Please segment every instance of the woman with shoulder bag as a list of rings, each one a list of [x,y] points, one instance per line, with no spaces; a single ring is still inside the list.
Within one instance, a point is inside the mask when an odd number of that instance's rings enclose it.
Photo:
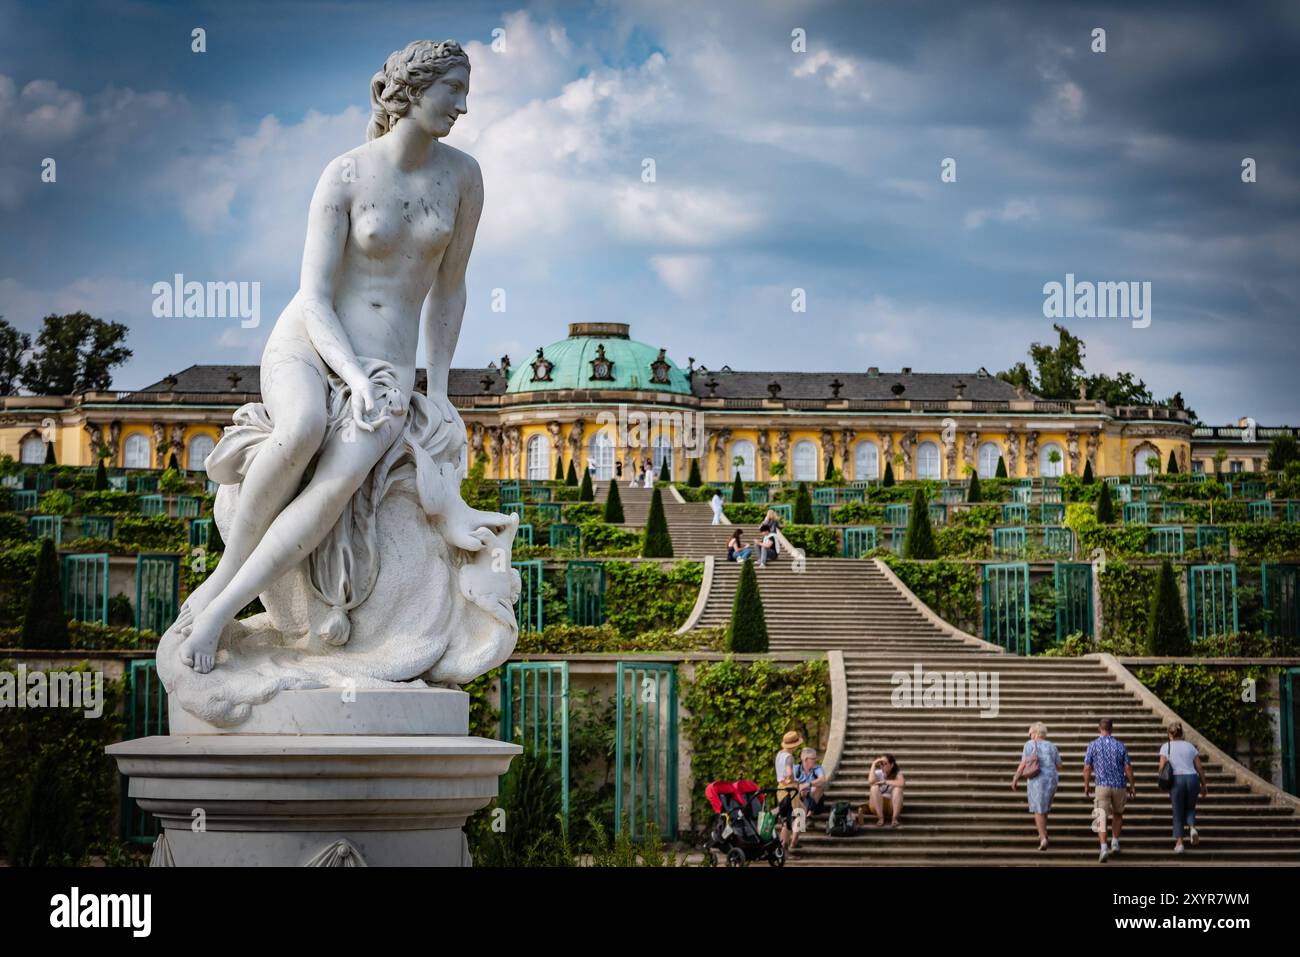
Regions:
[[[1037,722],[1029,727],[1029,738],[1024,747],[1021,760],[1013,776],[1011,786],[1013,791],[1017,790],[1018,783],[1022,778],[1028,782],[1027,786],[1029,810],[1033,814],[1040,839],[1039,850],[1044,851],[1048,848],[1047,819],[1059,781],[1059,772],[1062,766],[1059,752],[1055,745],[1047,739],[1047,726],[1041,722]]]
[[[1198,797],[1207,796],[1207,783],[1197,747],[1183,739],[1183,728],[1180,722],[1173,720],[1166,729],[1170,740],[1161,746],[1158,779],[1162,788],[1170,791],[1173,817],[1174,854],[1184,854],[1184,833],[1189,830],[1190,841],[1195,846],[1199,841],[1199,833],[1195,826],[1195,811]],[[1171,780],[1168,787],[1163,783],[1167,779]]]

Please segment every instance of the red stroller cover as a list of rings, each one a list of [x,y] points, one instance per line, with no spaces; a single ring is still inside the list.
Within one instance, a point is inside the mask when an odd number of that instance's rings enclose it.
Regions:
[[[723,809],[721,800],[724,795],[734,797],[741,805],[745,804],[754,793],[761,790],[758,784],[751,780],[739,780],[734,782],[726,781],[716,781],[706,786],[705,794],[715,812],[722,813]]]

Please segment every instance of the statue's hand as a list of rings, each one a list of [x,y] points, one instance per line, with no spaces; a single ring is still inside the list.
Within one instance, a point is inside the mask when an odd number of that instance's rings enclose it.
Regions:
[[[352,415],[356,426],[366,431],[374,431],[375,426],[366,420],[366,413],[372,413],[378,403],[378,397],[374,385],[368,378],[352,385],[350,398]]]

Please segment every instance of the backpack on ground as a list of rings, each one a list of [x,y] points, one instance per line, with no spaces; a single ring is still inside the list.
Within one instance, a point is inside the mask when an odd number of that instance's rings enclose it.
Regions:
[[[851,835],[855,830],[854,816],[849,802],[842,801],[836,803],[833,807],[830,814],[827,827],[827,833],[833,837],[842,837]]]

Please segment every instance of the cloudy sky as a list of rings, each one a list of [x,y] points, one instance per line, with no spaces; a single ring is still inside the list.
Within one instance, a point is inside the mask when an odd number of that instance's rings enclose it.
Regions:
[[[517,364],[577,320],[629,321],[635,337],[714,368],[1000,370],[1023,358],[1030,341],[1055,337],[1043,312],[1043,284],[1064,279],[1151,282],[1151,325],[1091,317],[1066,323],[1086,340],[1089,371],[1133,370],[1162,398],[1179,389],[1207,423],[1251,414],[1263,424],[1300,424],[1297,330],[1300,300],[1300,3],[818,2],[811,0],[553,2],[106,2],[3,3],[0,24],[0,316],[31,332],[45,313],[81,310],[129,324],[135,358],[115,376],[118,388],[138,387],[195,362],[256,363],[275,316],[296,290],[307,203],[324,164],[365,139],[369,79],[391,51],[416,38],[458,38],[473,61],[469,109],[447,141],[481,161],[487,202],[468,277],[470,301],[455,364],[480,366],[508,352]],[[154,319],[151,286],[179,272],[188,280],[260,282],[263,324],[247,330],[235,319]],[[41,182],[43,158],[56,159],[57,182]],[[805,289],[807,312],[791,312],[792,289]],[[191,52],[193,28],[205,29],[207,52]],[[1242,183],[1243,158],[1255,160],[1258,182]],[[956,182],[940,181],[944,158],[956,160]],[[506,290],[506,311],[492,311],[492,290]],[[1106,52],[1091,51],[1096,27],[1105,29]],[[645,160],[654,160],[655,182],[643,182]]]

